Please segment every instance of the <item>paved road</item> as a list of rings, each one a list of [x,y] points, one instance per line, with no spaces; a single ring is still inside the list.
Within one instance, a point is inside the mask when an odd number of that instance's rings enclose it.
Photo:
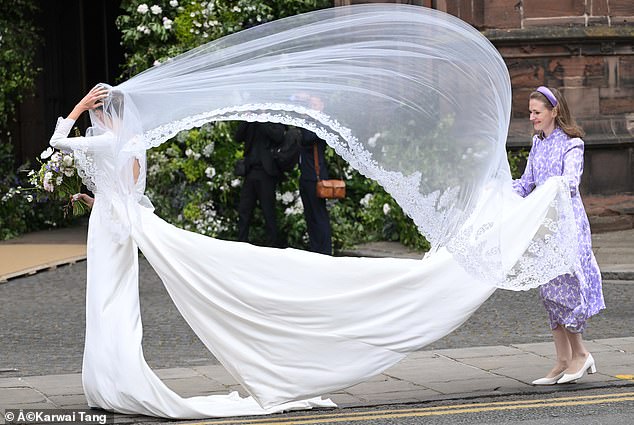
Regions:
[[[631,388],[612,388],[562,393],[480,398],[463,400],[379,406],[366,408],[324,409],[273,415],[266,417],[253,417],[222,419],[206,419],[195,421],[197,425],[231,424],[236,425],[253,425],[254,421],[259,425],[322,424],[359,425],[512,425],[631,425],[634,414],[634,393]],[[134,424],[153,425],[165,424],[166,421],[144,417],[135,420]],[[169,423],[192,423],[180,421],[167,421]]]
[[[0,377],[55,374],[80,372],[84,331],[84,309],[86,262],[81,262],[30,276],[16,279],[0,285]],[[499,290],[457,331],[426,348],[454,348],[548,341],[550,337],[545,314],[535,290],[521,293]],[[142,316],[144,328],[144,350],[147,361],[153,368],[160,368],[209,364],[215,361],[179,315],[158,278],[143,258],[140,262]],[[615,281],[604,284],[604,291],[609,310],[594,319],[586,333],[586,339],[631,336],[634,328],[634,282]]]

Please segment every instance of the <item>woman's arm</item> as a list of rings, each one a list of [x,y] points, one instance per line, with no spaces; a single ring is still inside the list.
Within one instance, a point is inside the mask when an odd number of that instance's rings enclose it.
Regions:
[[[103,100],[107,95],[107,89],[97,86],[90,91],[73,109],[66,119],[60,118],[57,123],[56,128],[49,142],[52,147],[67,151],[71,151],[77,148],[85,148],[89,145],[84,138],[67,138],[76,120],[80,117],[83,112],[96,108],[103,105]]]
[[[83,112],[90,110],[95,109],[103,105],[103,99],[108,96],[108,90],[101,86],[96,86],[88,92],[77,104],[70,113],[67,118],[76,121],[80,117]]]
[[[563,175],[567,180],[570,190],[571,196],[576,196],[578,192],[581,176],[583,172],[584,150],[584,144],[581,138],[574,138],[569,141],[569,145],[567,150],[564,154],[563,161]]]

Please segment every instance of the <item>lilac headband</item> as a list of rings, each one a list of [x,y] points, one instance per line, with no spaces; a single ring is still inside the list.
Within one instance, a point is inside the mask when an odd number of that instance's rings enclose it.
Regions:
[[[542,94],[546,97],[553,107],[558,105],[557,104],[557,100],[551,90],[544,86],[541,86],[536,89],[536,91]]]

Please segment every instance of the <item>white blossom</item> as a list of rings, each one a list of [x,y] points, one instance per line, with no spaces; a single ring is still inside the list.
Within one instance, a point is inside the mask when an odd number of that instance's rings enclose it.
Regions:
[[[163,20],[163,24],[164,28],[168,30],[172,28],[173,21],[171,19],[164,17]]]
[[[160,14],[162,12],[162,8],[161,7],[157,5],[153,5],[150,9],[153,14],[156,15]]]
[[[169,4],[170,4],[171,7],[177,7],[178,5],[178,1],[176,0],[170,0]]]
[[[157,175],[161,170],[161,168],[158,164],[154,164],[149,167],[148,168],[148,172],[147,170],[148,175],[153,176]]]
[[[53,176],[51,172],[46,172],[44,176],[43,182],[43,186],[46,191],[52,192],[54,191],[54,187],[51,181],[53,177]]]
[[[149,9],[147,5],[148,4],[143,3],[138,6],[137,11],[138,13],[145,14],[147,13]]]
[[[351,180],[353,177],[354,169],[350,166],[349,165],[345,167],[343,171],[346,179]]]
[[[210,157],[213,152],[215,147],[214,142],[211,142],[204,147],[202,151],[202,154],[207,157]]]
[[[301,206],[293,205],[293,206],[286,208],[284,212],[287,216],[291,215],[295,215],[302,214],[303,212],[303,206]]]
[[[386,203],[383,206],[383,211],[384,215],[388,215],[391,209],[390,205]]]
[[[69,155],[65,155],[62,160],[63,165],[67,167],[72,167],[73,163],[73,158]]]
[[[231,180],[231,187],[235,187],[234,188],[240,185],[241,181],[239,178],[238,178]]]
[[[301,201],[301,199],[297,198],[294,204],[285,209],[284,213],[288,216],[289,215],[303,214],[304,209],[303,204]]]
[[[211,167],[208,167],[205,171],[206,176],[210,179],[211,179],[216,175],[216,171],[215,168]]]
[[[50,157],[54,152],[54,149],[51,147],[49,147],[41,153],[40,156],[41,159],[46,159]]]
[[[281,200],[284,204],[288,204],[292,203],[295,199],[295,197],[293,193],[291,192],[285,192],[285,193],[281,195]]]
[[[372,200],[374,196],[372,193],[368,193],[360,200],[360,204],[365,207],[367,208]]]

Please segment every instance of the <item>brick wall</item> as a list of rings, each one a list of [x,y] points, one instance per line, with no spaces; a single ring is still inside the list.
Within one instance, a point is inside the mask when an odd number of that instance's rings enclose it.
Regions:
[[[445,0],[432,2],[431,6],[459,17],[480,29],[526,28],[536,26],[563,26],[622,25],[634,22],[634,1],[630,0]]]
[[[393,3],[414,4],[438,9],[459,17],[479,29],[500,29],[523,28],[555,25],[560,26],[626,25],[634,23],[634,0],[394,0]],[[362,3],[389,2],[389,0],[335,0],[336,6]]]

